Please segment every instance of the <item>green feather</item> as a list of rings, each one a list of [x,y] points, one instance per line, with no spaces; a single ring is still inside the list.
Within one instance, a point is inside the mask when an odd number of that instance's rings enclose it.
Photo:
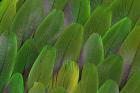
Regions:
[[[9,32],[7,32],[3,33],[0,37],[0,92],[2,93],[2,91],[4,87],[7,83],[10,78],[14,68],[16,55],[17,53],[17,42],[15,34],[14,34],[11,32],[7,33]]]
[[[22,74],[18,73],[17,73],[13,74],[13,75],[10,80],[8,84],[6,90],[7,88],[8,93],[24,93],[24,84]]]
[[[127,37],[124,41],[119,51],[119,53],[122,57],[124,61],[124,69],[123,73],[124,75],[122,79],[123,79],[122,82],[125,82],[125,78],[126,79],[128,75],[128,71],[132,63],[136,53],[138,46],[140,42],[140,23],[139,25],[140,20],[140,19],[139,19],[136,25],[133,29],[129,34]]]
[[[116,22],[128,15],[134,0],[114,0],[114,1],[111,7],[112,12],[113,16],[113,21]]]
[[[33,86],[34,82],[41,82],[45,87],[46,88],[47,88],[50,82],[52,76],[53,68],[55,63],[56,57],[56,49],[49,46],[45,46],[47,47],[44,47],[42,51],[36,60],[32,67],[28,77],[28,87],[29,89]]]
[[[67,92],[64,88],[60,87],[54,89],[50,92],[47,93],[67,93]]]
[[[104,33],[108,30],[111,25],[111,20],[112,16],[111,11],[110,11],[107,9],[103,7],[99,6],[100,7],[97,7],[95,11],[94,11],[89,19],[85,24],[84,27],[85,31],[85,35],[84,39],[85,43],[86,41],[92,33],[99,33],[100,35],[104,35]]]
[[[136,52],[138,46],[140,42],[140,30],[139,32],[140,28],[140,23],[139,25],[140,20],[140,18],[137,23],[133,29],[129,34],[122,45],[119,51],[119,53],[123,58],[125,63],[126,62],[129,64],[131,64]]]
[[[20,9],[16,15],[12,25],[12,31],[16,33],[18,41],[18,47],[20,47],[22,43],[31,37],[34,33],[37,27],[44,18],[45,16],[46,11],[45,10],[45,3],[44,5],[45,0],[26,0],[24,4]]]
[[[46,0],[46,4],[45,2],[46,6],[46,9],[47,7],[49,11],[54,10],[52,9],[64,10],[65,6],[66,5],[68,0]]]
[[[26,0],[18,0],[17,5],[17,11],[21,8],[25,1]]]
[[[140,42],[138,47],[137,50],[137,51],[133,60],[133,62],[131,66],[131,69],[129,75],[129,79],[133,74],[134,73],[140,69]]]
[[[82,75],[81,79],[74,93],[96,93],[98,89],[99,80],[98,79],[98,73],[96,68],[93,64],[89,63],[86,63],[83,68]]]
[[[82,59],[83,63],[88,62],[96,64],[96,65],[102,63],[104,59],[104,52],[102,40],[100,36],[98,34],[94,33],[89,37],[89,38],[85,44],[83,50],[82,55]]]
[[[57,74],[55,81],[54,79],[55,82],[51,85],[55,85],[51,87],[53,88],[62,87],[63,87],[68,90],[66,91],[69,93],[73,93],[74,90],[77,85],[79,77],[79,68],[77,64],[78,63],[76,63],[72,61],[65,61],[65,62],[58,73],[58,76]]]
[[[45,93],[45,87],[42,83],[38,82],[35,82],[33,86],[29,91],[28,93]]]
[[[6,10],[9,5],[10,1],[9,3],[9,0],[1,0],[0,5],[0,18],[1,20]]]
[[[115,0],[102,0],[102,1],[101,5],[105,7],[111,7],[111,6]]]
[[[107,80],[100,88],[98,93],[119,93],[119,89],[117,84],[115,84],[117,83],[111,80]]]
[[[116,22],[117,21],[126,16],[128,16],[132,21],[132,27],[133,27],[140,16],[140,13],[136,11],[140,11],[139,5],[140,7],[140,1],[138,0],[115,0],[112,5],[113,20]]]
[[[110,56],[106,58],[104,63],[98,65],[98,69],[100,82],[100,85],[102,85],[105,81],[110,79],[113,80],[118,84],[120,83],[122,75],[123,65],[123,61],[121,57],[113,54],[111,55]]]
[[[37,29],[37,31],[36,31],[34,36],[34,40],[38,49],[41,50],[43,46],[44,47],[47,43],[51,44],[54,44],[56,40],[57,40],[59,36],[62,32],[63,31],[62,29],[64,22],[64,15],[62,11],[57,10],[53,10],[53,11],[49,13],[49,14],[41,23]]]
[[[27,40],[19,50],[16,58],[16,63],[14,68],[14,72],[20,72],[21,73],[25,70],[26,70],[30,71],[31,67],[33,64],[39,53],[36,48],[35,45],[34,41],[32,39],[28,39],[30,40]]]
[[[57,62],[58,64],[62,62],[63,61],[68,60],[72,60],[77,62],[78,58],[79,58],[80,52],[82,46],[83,40],[83,31],[84,33],[83,28],[81,25],[77,24],[74,23],[74,24],[69,25],[60,36],[57,41],[56,40],[55,46],[58,52],[57,57]]]
[[[138,71],[135,71],[131,77],[129,78],[127,82],[123,88],[120,93],[140,93],[140,87],[139,89],[140,83],[140,70],[136,70]]]
[[[91,11],[92,13],[96,8],[97,7],[101,5],[101,1],[103,0],[90,0],[90,3],[91,7],[90,5]]]
[[[129,18],[125,17],[127,18],[124,18],[112,26],[106,33],[103,37],[103,43],[105,51],[105,52],[106,57],[108,54],[113,52],[114,53],[118,52],[118,51],[122,44],[125,39],[129,33],[131,29],[131,20],[130,22]]]
[[[140,7],[139,9],[140,4],[140,0],[133,0],[132,7],[131,5],[131,10],[129,10],[129,16],[128,14],[129,17],[132,21],[132,25],[133,27],[139,18],[140,17],[140,13],[137,11],[140,11]]]
[[[90,16],[90,0],[69,0],[67,5],[65,9],[66,17],[65,15],[66,19],[64,19],[68,21],[67,24],[71,23],[72,21],[72,23],[75,22],[80,24],[84,24]]]
[[[68,1],[69,0],[53,0],[55,1],[53,5],[53,9],[57,9],[62,10],[64,9]]]
[[[17,0],[9,0],[8,2],[8,6],[7,6],[5,11],[2,15],[1,19],[0,20],[0,34],[5,31],[9,31],[12,24],[14,18],[16,14],[16,6]],[[2,5],[4,5],[3,2]],[[4,3],[4,0],[3,1]],[[7,0],[5,0],[5,1],[6,1]]]

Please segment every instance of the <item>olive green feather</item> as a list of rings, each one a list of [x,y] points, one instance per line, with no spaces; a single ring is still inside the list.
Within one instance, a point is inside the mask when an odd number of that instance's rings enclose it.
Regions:
[[[28,93],[45,93],[45,87],[42,83],[38,82],[34,82],[33,86],[29,91]]]
[[[43,20],[37,29],[36,33],[35,31],[34,40],[36,45],[39,50],[41,50],[46,44],[50,44],[53,45],[56,41],[60,35],[63,31],[64,19],[64,15],[62,11],[58,10],[53,10],[53,11],[49,13],[47,17]]]
[[[55,88],[62,87],[66,89],[67,91],[67,93],[73,93],[73,92],[75,89],[77,85],[79,78],[79,68],[77,63],[73,61],[65,61],[65,64],[64,62],[61,68],[58,73],[59,74],[55,76],[57,77],[53,80],[52,89]]]
[[[55,46],[57,50],[57,62],[58,68],[60,64],[62,64],[63,61],[68,60],[72,60],[77,62],[78,58],[79,58],[80,52],[82,46],[83,40],[83,32],[84,34],[83,27],[81,25],[73,23],[74,24],[72,24],[65,28],[65,29],[58,39],[57,40],[55,44]]]
[[[44,18],[46,14],[45,7],[45,0],[26,0],[22,7],[19,10],[16,15],[11,28],[13,32],[15,32],[17,36],[18,42],[18,46],[19,48],[22,44],[23,43],[28,39],[33,36],[34,32],[35,32],[37,27]]]
[[[14,18],[16,14],[16,8],[17,0],[11,0],[7,0],[8,1],[7,4],[7,5],[2,3],[2,7],[1,5],[2,8],[4,4],[6,7],[6,9],[3,14],[0,14],[1,18],[0,19],[0,34],[5,31],[10,31],[10,28],[12,24]],[[6,0],[3,0],[2,2],[6,2]]]
[[[105,32],[109,29],[111,25],[112,15],[111,11],[106,8],[102,7],[103,6],[98,6],[92,14],[88,20],[85,24],[84,27],[85,30],[84,35],[85,33],[84,38],[84,42],[86,42],[86,41],[90,36],[92,33],[97,33],[103,36]]]
[[[86,63],[83,68],[82,73],[81,80],[80,80],[78,85],[74,93],[96,93],[99,87],[98,88],[99,82],[97,68],[95,67],[96,66],[91,63]]]
[[[120,93],[140,93],[140,87],[139,89],[140,83],[140,73],[139,75],[140,71],[140,70],[136,70],[138,71],[135,71],[131,77],[127,80],[127,82],[123,88]]]
[[[47,93],[67,93],[67,92],[64,88],[60,87],[54,89],[50,92]]]
[[[97,65],[103,62],[104,60],[104,52],[102,40],[101,36],[97,35],[99,34],[93,33],[86,42],[83,48],[82,57],[82,63],[89,62],[94,64]]]
[[[140,69],[140,42],[136,52],[135,56],[133,60],[133,62],[131,66],[131,68],[129,74],[129,79],[133,74],[134,73]]]

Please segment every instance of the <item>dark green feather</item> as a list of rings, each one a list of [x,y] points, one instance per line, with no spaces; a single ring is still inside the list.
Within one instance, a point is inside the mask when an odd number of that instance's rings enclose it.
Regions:
[[[10,78],[12,74],[14,68],[16,55],[17,53],[17,40],[15,34],[11,32],[7,32],[3,33],[0,37],[0,92],[2,93],[2,91],[5,86],[8,82],[8,81]]]
[[[110,56],[106,58],[104,63],[98,65],[99,78],[100,80],[100,85],[102,85],[105,81],[110,79],[113,80],[118,84],[120,84],[121,79],[122,77],[123,65],[123,61],[121,57],[113,54],[111,55]]]
[[[39,53],[39,52],[35,46],[35,44],[33,40],[32,39],[28,39],[30,40],[27,40],[19,50],[16,58],[16,62],[14,70],[14,72],[20,72],[21,73],[25,70],[30,71],[31,68],[33,64]]]

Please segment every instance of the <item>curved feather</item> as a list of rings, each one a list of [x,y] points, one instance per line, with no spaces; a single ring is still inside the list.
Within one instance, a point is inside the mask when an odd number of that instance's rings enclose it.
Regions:
[[[84,46],[82,52],[83,50],[82,55],[82,63],[88,62],[93,63],[96,65],[97,65],[103,62],[104,60],[104,52],[102,40],[100,36],[98,34],[94,33],[93,33],[86,42]]]
[[[130,67],[132,63],[137,50],[138,46],[140,42],[140,23],[139,25],[140,20],[140,18],[137,23],[133,29],[129,34],[125,40],[124,39],[123,45],[122,43],[120,50],[119,48],[119,53],[122,57],[124,61],[124,66],[123,75],[124,75],[122,80],[122,84],[124,84],[125,83],[128,76],[128,75],[130,68]]]
[[[100,82],[100,85],[102,85],[105,81],[110,79],[113,80],[119,85],[122,77],[123,67],[123,60],[120,56],[112,54],[111,56],[110,54],[110,56],[106,58],[104,63],[98,65],[98,69]]]
[[[67,91],[67,93],[73,93],[74,90],[77,85],[79,77],[79,69],[78,64],[73,61],[65,61],[65,62],[58,73],[58,76],[57,74],[55,81],[54,79],[55,82],[51,85],[53,85],[52,88],[62,87],[66,89]]]
[[[15,32],[17,36],[18,42],[18,46],[19,48],[22,44],[23,43],[33,35],[37,27],[44,18],[46,14],[45,4],[45,0],[26,0],[25,2],[16,15],[11,28],[13,32]]]
[[[31,67],[36,59],[39,53],[39,52],[36,48],[34,41],[32,39],[28,39],[30,40],[27,40],[19,50],[16,58],[16,63],[14,68],[14,72],[20,72],[21,73],[25,70],[30,71]]]
[[[2,91],[5,86],[8,82],[8,81],[10,78],[13,72],[14,67],[15,63],[15,60],[17,52],[17,42],[16,35],[14,33],[10,32],[7,32],[3,33],[0,37],[0,92],[2,93]]]
[[[26,0],[18,0],[17,5],[17,11],[21,8],[25,1]]]
[[[1,3],[0,6],[0,19],[2,19],[3,15],[5,12],[10,2],[8,1],[10,0],[2,0],[0,3]]]
[[[41,50],[43,46],[44,47],[46,44],[50,44],[53,45],[58,38],[61,33],[62,33],[63,29],[62,30],[64,23],[64,15],[62,11],[57,10],[53,10],[53,11],[49,13],[49,14],[41,23],[37,29],[37,31],[36,31],[34,36],[34,40],[38,49]]]
[[[91,5],[90,9],[91,7],[91,12],[92,12],[99,6],[100,6],[102,0],[90,0],[90,7]]]
[[[134,26],[140,16],[140,13],[136,11],[140,11],[139,5],[140,7],[140,1],[138,0],[115,0],[113,4],[112,3],[112,8],[113,18],[114,22],[115,22],[126,16],[128,16],[132,21],[132,28]]]
[[[108,54],[114,52],[112,53],[117,53],[120,47],[121,47],[121,43],[122,44],[129,33],[131,29],[131,23],[130,19],[126,17],[127,18],[124,18],[112,26],[106,33],[103,37],[103,43],[105,51],[105,55],[107,56]]]
[[[53,9],[64,10],[65,7],[68,1],[69,0],[54,0]]]
[[[24,83],[23,79],[22,74],[18,73],[17,73],[13,74],[13,75],[10,80],[6,88],[7,89],[7,93],[24,93]]]
[[[119,93],[119,89],[117,84],[115,84],[117,83],[111,80],[107,80],[100,88],[98,93]]]
[[[63,61],[68,60],[72,60],[77,62],[78,58],[79,58],[80,52],[82,46],[83,40],[83,31],[84,33],[83,28],[81,25],[77,24],[74,23],[74,24],[69,25],[60,36],[56,42],[55,45],[56,48],[58,53],[57,56],[57,67],[55,68],[59,68]]]
[[[128,14],[129,17],[132,21],[132,26],[136,26],[135,25],[140,16],[140,13],[136,11],[140,11],[139,5],[140,7],[140,1],[138,0],[133,0],[132,7],[131,5],[131,10],[129,10],[129,16]]]
[[[65,25],[72,24],[70,23],[75,23],[84,24],[90,16],[90,0],[68,0],[67,6],[66,6],[64,10],[65,16]]]
[[[140,42],[139,45],[136,51],[135,56],[133,60],[133,62],[131,66],[131,68],[129,74],[129,79],[133,74],[134,73],[140,69]]]
[[[96,93],[97,92],[99,83],[98,76],[97,68],[92,64],[90,63],[86,63],[83,68],[82,72],[82,76],[80,81],[74,93]]]
[[[84,27],[85,31],[84,35],[85,33],[84,39],[85,43],[86,41],[92,33],[97,33],[101,35],[105,35],[103,34],[109,29],[111,25],[111,21],[112,15],[111,11],[106,8],[99,6],[99,8],[98,6],[94,12],[93,12],[91,16],[85,24]]]
[[[121,91],[120,93],[140,93],[140,87],[139,89],[140,83],[140,73],[139,75],[140,71],[140,70],[138,70],[133,73],[133,74],[128,80],[124,87]]]
[[[0,19],[0,34],[5,31],[10,31],[10,28],[12,24],[14,18],[16,14],[16,8],[17,0],[8,0],[7,5],[7,6],[6,5],[6,4],[2,3],[3,6],[4,4],[6,7],[6,9],[2,15]],[[1,1],[4,2],[6,2],[6,0]],[[1,5],[1,7],[2,7],[2,6]],[[1,15],[1,14],[0,13],[0,15]]]
[[[40,54],[33,65],[29,74],[28,79],[28,89],[29,89],[33,86],[34,82],[41,82],[45,87],[46,88],[47,88],[50,82],[52,76],[54,64],[55,64],[56,56],[56,49],[49,46],[45,46],[47,47],[44,47]]]
[[[29,91],[28,93],[45,93],[45,87],[42,83],[38,82],[35,82],[33,86]]]

